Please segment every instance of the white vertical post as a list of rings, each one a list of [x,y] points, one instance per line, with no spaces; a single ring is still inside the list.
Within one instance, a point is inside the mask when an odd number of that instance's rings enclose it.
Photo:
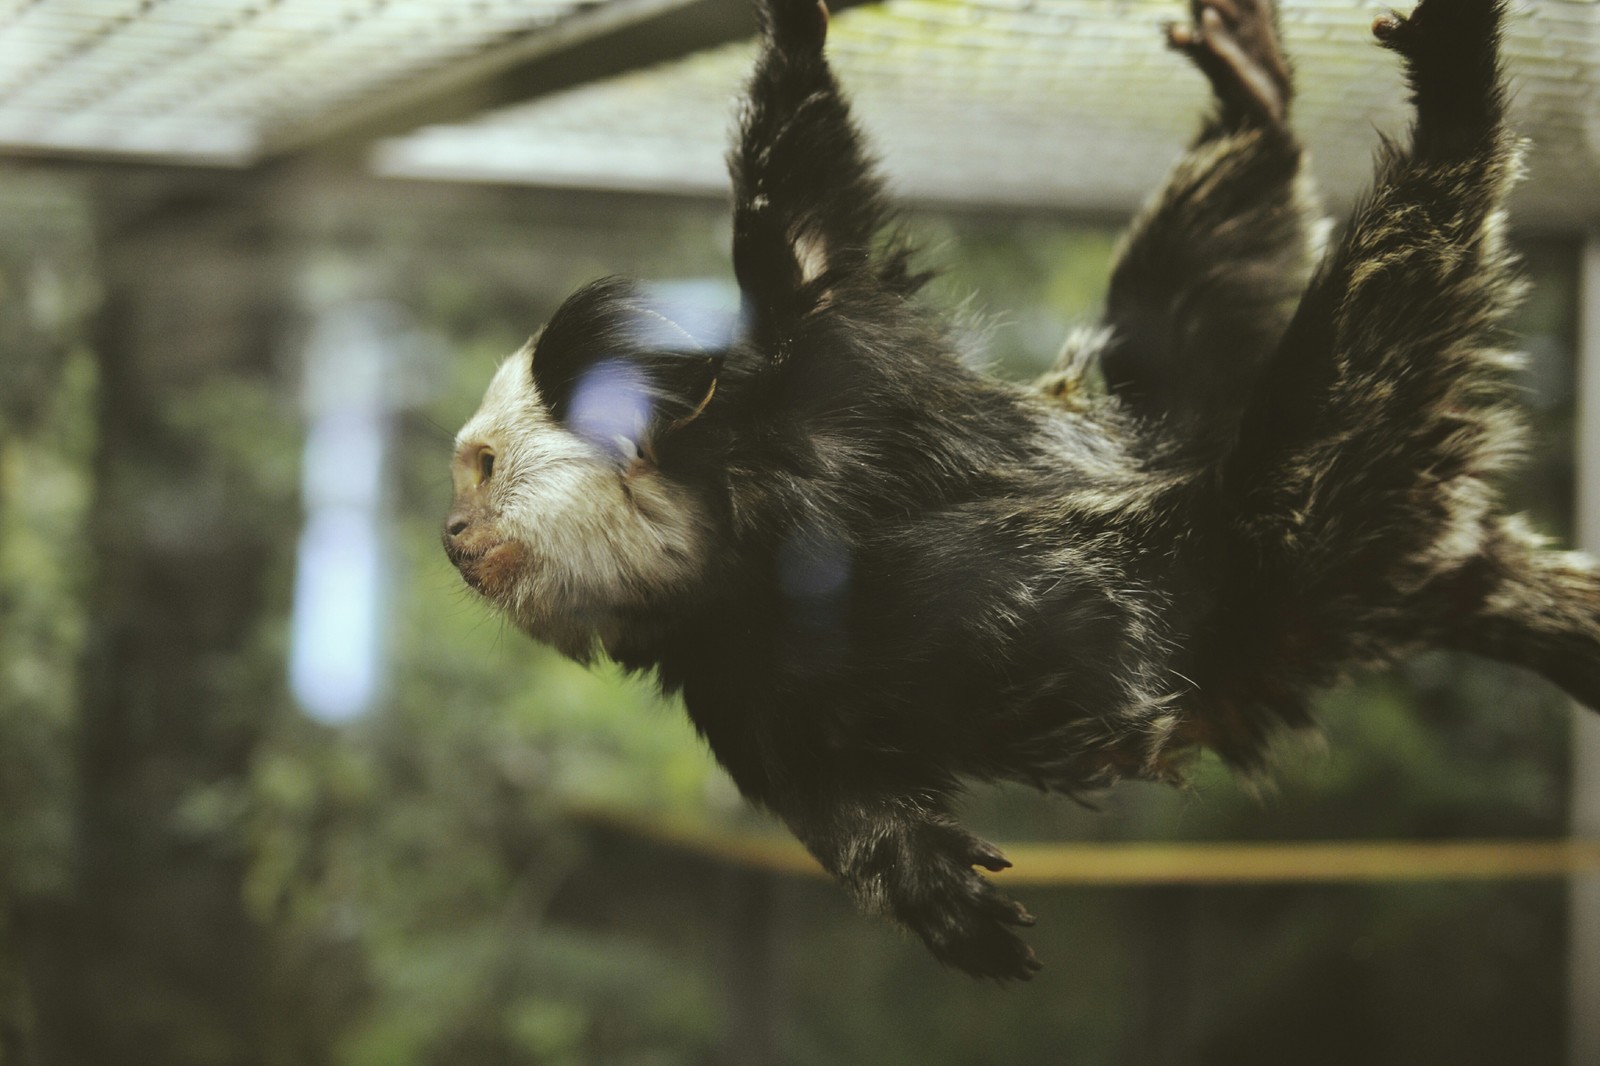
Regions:
[[[1576,491],[1578,545],[1592,552],[1600,552],[1600,233],[1590,233],[1579,262],[1577,360],[1578,378]],[[1573,1066],[1592,1066],[1600,1062],[1600,874],[1573,875],[1569,887],[1568,1062]],[[1600,839],[1600,716],[1586,711],[1575,717],[1572,750],[1572,783],[1570,831],[1575,838]]]

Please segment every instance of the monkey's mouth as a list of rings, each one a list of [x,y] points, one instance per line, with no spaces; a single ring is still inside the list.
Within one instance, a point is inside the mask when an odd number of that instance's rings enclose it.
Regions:
[[[446,553],[468,586],[491,599],[498,599],[513,587],[515,573],[520,567],[524,554],[520,545],[512,541],[504,541],[476,550],[455,546],[447,546]]]

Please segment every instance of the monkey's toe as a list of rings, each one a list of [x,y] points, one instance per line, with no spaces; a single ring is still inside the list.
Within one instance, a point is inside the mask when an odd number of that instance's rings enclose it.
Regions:
[[[1031,947],[1014,932],[1014,928],[1032,926],[1036,919],[1019,904],[973,873],[974,885],[956,899],[946,900],[951,905],[918,930],[932,953],[941,961],[974,976],[1004,981],[1029,979],[1043,967]]]
[[[904,870],[895,915],[920,936],[938,959],[975,976],[1004,980],[1026,980],[1042,966],[1030,947],[1012,930],[1033,925],[1036,919],[1020,904],[1006,895],[973,868],[999,871],[1012,865],[995,847],[953,824],[928,827],[931,834],[923,839],[916,871]]]

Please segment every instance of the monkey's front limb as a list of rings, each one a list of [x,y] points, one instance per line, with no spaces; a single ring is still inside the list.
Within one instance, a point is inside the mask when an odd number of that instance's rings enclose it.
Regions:
[[[878,251],[876,237],[889,212],[883,189],[824,53],[829,14],[821,0],[758,0],[762,29],[761,47],[740,118],[740,131],[728,159],[734,187],[733,256],[737,279],[746,301],[756,341],[778,360],[798,320],[824,303],[830,291],[847,282],[904,293],[922,282],[907,271],[904,250]]]
[[[1494,330],[1521,293],[1501,239],[1499,212],[1516,170],[1516,144],[1504,129],[1505,89],[1498,62],[1503,4],[1497,0],[1423,0],[1410,17],[1385,16],[1374,25],[1381,42],[1403,56],[1417,114],[1409,147],[1388,146],[1376,184],[1305,296],[1250,405],[1228,476],[1237,490],[1278,497],[1269,509],[1283,516],[1309,509],[1346,523],[1355,515],[1377,523],[1397,519],[1383,507],[1404,505],[1419,485],[1447,486],[1459,474],[1477,474],[1505,444],[1505,427],[1491,424],[1507,406]]]
[[[998,872],[1011,864],[991,845],[962,829],[949,814],[948,797],[956,787],[955,778],[924,759],[877,752],[847,727],[873,714],[861,706],[837,708],[820,717],[812,699],[801,699],[752,714],[749,695],[714,678],[684,690],[686,706],[699,731],[745,798],[777,814],[830,875],[837,879],[867,912],[884,915],[916,933],[939,960],[977,976],[1026,980],[1040,965],[1014,928],[1033,924],[1033,918],[974,868]]]
[[[1119,249],[1109,285],[1100,362],[1108,389],[1132,411],[1193,453],[1210,453],[1232,439],[1245,398],[1284,331],[1310,274],[1324,227],[1298,141],[1286,122],[1293,84],[1278,43],[1270,0],[1192,0],[1193,25],[1169,30],[1169,39],[1211,80],[1218,109],[1131,226]],[[1069,351],[1066,372],[1082,358]]]
[[[1402,55],[1417,115],[1409,145],[1386,147],[1377,182],[1305,294],[1242,419],[1239,441],[1222,468],[1222,491],[1238,537],[1233,585],[1241,590],[1239,618],[1256,629],[1290,676],[1322,683],[1317,664],[1383,661],[1417,639],[1437,637],[1440,620],[1435,599],[1481,553],[1496,520],[1498,497],[1490,485],[1515,456],[1519,436],[1496,330],[1522,291],[1500,233],[1500,209],[1516,169],[1516,144],[1504,128],[1506,93],[1498,58],[1505,4],[1499,0],[1423,0],[1409,16],[1384,16],[1374,26],[1381,43]]]
[[[1030,978],[1041,966],[1029,946],[1012,930],[1035,923],[1033,917],[974,868],[997,871],[1011,866],[996,848],[963,829],[951,818],[937,792],[887,794],[867,785],[835,785],[806,798],[791,797],[773,804],[795,834],[868,912],[885,914],[917,934],[939,960],[975,976],[1005,980]]]

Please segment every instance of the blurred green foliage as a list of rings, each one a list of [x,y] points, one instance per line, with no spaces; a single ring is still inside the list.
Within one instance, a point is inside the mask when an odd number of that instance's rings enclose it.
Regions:
[[[75,710],[73,672],[83,633],[82,596],[88,545],[84,533],[90,486],[95,374],[84,336],[85,315],[94,297],[94,286],[84,280],[91,250],[81,208],[36,184],[0,197],[0,811],[0,898],[45,893],[63,884],[70,822],[70,744]]]
[[[83,636],[83,566],[88,550],[84,519],[89,497],[95,376],[81,327],[96,293],[85,278],[91,248],[81,206],[38,182],[24,188],[0,185],[0,1061],[10,1061],[11,1049],[28,1048],[36,1040],[38,993],[23,961],[29,935],[29,916],[66,888],[71,875],[76,705],[75,667]]]

